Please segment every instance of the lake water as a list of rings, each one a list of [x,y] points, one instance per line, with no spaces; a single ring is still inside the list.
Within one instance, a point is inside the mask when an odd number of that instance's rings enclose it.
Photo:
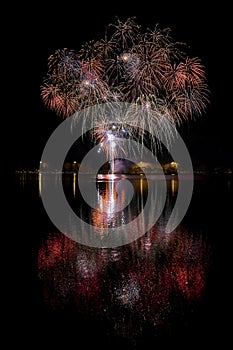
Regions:
[[[11,241],[17,249],[12,254],[13,268],[11,273],[14,286],[12,300],[14,314],[12,326],[23,325],[23,330],[18,337],[26,343],[31,343],[31,348],[38,346],[45,348],[51,346],[55,349],[64,342],[65,348],[78,349],[101,346],[102,349],[144,349],[148,348],[161,349],[168,345],[177,345],[181,348],[189,348],[193,346],[209,346],[217,341],[223,343],[227,336],[227,312],[230,301],[230,259],[229,244],[232,233],[231,217],[232,213],[232,178],[229,174],[216,176],[195,176],[192,200],[183,220],[173,232],[165,234],[165,227],[175,202],[179,186],[178,179],[172,176],[166,178],[167,193],[165,206],[155,225],[145,234],[128,244],[112,248],[97,248],[78,243],[60,232],[49,219],[41,200],[41,176],[34,174],[17,174],[14,179],[12,205],[14,216],[9,225],[11,229]],[[125,224],[141,213],[147,197],[148,181],[140,177],[128,177],[134,189],[134,195],[128,207],[114,214],[112,208],[117,195],[116,190],[117,179],[99,178],[96,184],[97,192],[95,200],[95,208],[90,208],[81,197],[75,174],[63,175],[63,183],[65,195],[73,211],[85,221],[97,227],[101,236],[105,229]],[[159,201],[157,197],[151,204],[151,216],[159,209]],[[153,176],[149,180],[154,187],[160,180]],[[53,175],[55,184],[57,175]]]

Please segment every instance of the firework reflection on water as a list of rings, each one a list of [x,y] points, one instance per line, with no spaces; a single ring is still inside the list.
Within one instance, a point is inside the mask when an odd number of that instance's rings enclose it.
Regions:
[[[38,255],[38,275],[42,287],[44,302],[47,308],[51,310],[65,310],[71,307],[77,313],[77,317],[81,317],[92,322],[104,322],[107,333],[133,340],[141,337],[148,328],[155,332],[158,326],[166,328],[167,324],[171,324],[171,318],[175,323],[188,310],[192,312],[205,295],[207,277],[211,252],[208,244],[201,233],[188,230],[180,225],[176,230],[169,234],[164,233],[164,224],[170,213],[170,206],[175,195],[171,193],[164,212],[155,226],[145,235],[129,244],[111,249],[97,249],[82,245],[71,240],[61,233],[53,233],[43,240]],[[121,224],[123,212],[113,214],[117,217],[114,222],[112,216],[105,215],[97,220],[95,212],[91,211],[90,219],[94,213],[95,223],[100,229],[108,225]],[[106,183],[99,187],[105,199],[116,195],[114,188]],[[140,211],[143,200],[136,200],[133,205],[127,209],[131,212],[129,220]],[[130,213],[124,212],[126,221]],[[138,180],[138,189],[140,194],[140,180]],[[135,212],[137,202],[138,208]]]

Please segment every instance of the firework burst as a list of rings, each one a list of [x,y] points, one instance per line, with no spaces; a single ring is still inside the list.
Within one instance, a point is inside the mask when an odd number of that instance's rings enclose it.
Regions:
[[[142,144],[145,137],[145,130],[149,130],[152,135],[159,136],[160,132],[169,139],[174,136],[174,127],[171,131],[171,125],[176,127],[185,121],[201,116],[209,102],[209,92],[205,74],[205,69],[198,57],[190,58],[183,50],[186,45],[174,41],[170,34],[170,29],[160,29],[157,24],[154,30],[148,29],[144,32],[134,17],[122,22],[117,17],[115,22],[106,28],[104,40],[86,42],[77,52],[66,48],[57,50],[48,58],[48,72],[41,86],[41,97],[44,104],[63,118],[71,117],[78,118],[79,111],[87,110],[82,115],[84,124],[90,117],[93,127],[93,136],[108,149],[109,137],[114,137],[117,143],[124,135],[138,139]],[[116,120],[107,123],[105,116],[90,115],[88,107],[99,105],[107,102],[107,104],[124,102],[132,105],[124,116],[125,123],[118,125]],[[112,126],[114,122],[118,132],[114,134]],[[153,137],[152,145],[157,145]]]

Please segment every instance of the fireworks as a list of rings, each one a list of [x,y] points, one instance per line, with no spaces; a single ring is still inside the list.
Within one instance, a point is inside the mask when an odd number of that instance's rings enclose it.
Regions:
[[[134,105],[126,113],[123,124],[118,125],[114,119],[117,130],[126,130],[125,136],[140,139],[142,144],[147,129],[153,135],[159,136],[159,132],[166,133],[168,138],[173,134],[169,125],[177,126],[190,119],[200,116],[205,110],[209,102],[209,92],[205,74],[205,69],[199,58],[190,58],[183,50],[185,45],[174,41],[170,34],[170,29],[160,29],[157,25],[154,30],[148,29],[144,32],[134,17],[122,22],[117,18],[115,23],[109,25],[106,29],[105,38],[98,41],[91,41],[83,45],[79,51],[68,49],[58,49],[48,58],[48,72],[41,86],[41,96],[44,104],[63,118],[75,116],[77,112],[89,107],[107,103],[125,102]],[[82,115],[85,123],[85,118],[91,118],[96,139],[100,142],[108,144],[109,126],[103,115],[94,117],[87,112]],[[117,134],[114,138],[118,142],[119,138]],[[121,139],[124,132],[119,132]],[[138,112],[137,106],[141,106]]]

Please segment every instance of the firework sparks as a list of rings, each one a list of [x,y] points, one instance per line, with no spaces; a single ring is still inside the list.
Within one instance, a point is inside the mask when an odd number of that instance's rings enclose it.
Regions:
[[[139,138],[142,144],[144,138],[145,130],[149,130],[152,135],[159,136],[159,132],[169,138],[175,136],[169,125],[177,125],[203,114],[209,102],[209,92],[204,67],[198,57],[190,58],[183,50],[184,44],[174,41],[170,34],[170,29],[160,29],[157,24],[154,30],[148,29],[144,32],[134,17],[122,22],[117,18],[115,23],[109,25],[106,29],[105,38],[98,41],[90,41],[83,45],[79,51],[66,49],[58,50],[48,58],[48,72],[41,86],[41,96],[44,104],[63,118],[78,115],[76,112],[80,111],[88,107],[107,102],[126,102],[133,104],[133,108],[125,115],[125,124],[120,126],[126,133],[127,137]],[[109,129],[102,115],[94,118],[87,113],[83,113],[84,123],[86,118],[92,118],[94,134],[99,143],[107,140],[106,135]],[[143,113],[138,113],[137,106],[143,109]],[[117,142],[121,137],[115,136],[113,141]],[[134,126],[134,125],[140,125],[140,133]],[[163,126],[161,130],[157,130],[159,125]],[[135,123],[135,120],[140,120],[140,124]]]

